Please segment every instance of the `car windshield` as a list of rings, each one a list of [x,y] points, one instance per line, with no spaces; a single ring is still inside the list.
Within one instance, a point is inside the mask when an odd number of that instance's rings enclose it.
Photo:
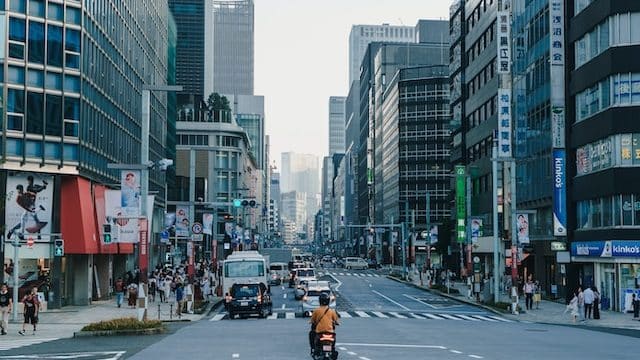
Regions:
[[[264,265],[265,265],[263,261],[235,261],[229,262],[224,264],[225,274],[226,277],[253,277],[264,276]]]

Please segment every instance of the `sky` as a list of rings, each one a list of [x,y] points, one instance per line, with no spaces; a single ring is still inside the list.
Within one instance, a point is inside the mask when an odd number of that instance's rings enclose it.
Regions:
[[[271,145],[270,152],[271,163],[280,163],[280,153],[289,151],[316,154],[320,159],[328,153],[328,100],[330,96],[346,96],[348,92],[348,40],[351,26],[356,24],[377,25],[382,24],[414,26],[418,19],[448,19],[450,0],[255,0],[255,95],[265,95],[266,134],[270,136]]]

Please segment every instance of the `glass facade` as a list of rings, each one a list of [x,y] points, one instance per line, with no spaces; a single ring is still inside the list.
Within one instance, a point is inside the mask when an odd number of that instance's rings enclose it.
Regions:
[[[575,54],[576,68],[578,68],[609,48],[622,45],[626,46],[640,44],[640,27],[636,26],[630,26],[631,23],[636,24],[640,23],[640,12],[630,12],[626,13],[622,13],[611,16],[597,26],[590,32],[584,35],[582,38],[575,42]]]
[[[615,227],[629,227],[640,228],[640,194],[616,194],[616,195],[577,202],[577,213],[578,229],[612,228]]]
[[[576,94],[576,117],[575,121],[579,122],[591,117],[596,114],[609,108],[615,106],[636,106],[640,105],[640,73],[622,73],[615,74]]]

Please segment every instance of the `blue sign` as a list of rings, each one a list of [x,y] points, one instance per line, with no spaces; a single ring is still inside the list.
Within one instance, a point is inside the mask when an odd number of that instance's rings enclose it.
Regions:
[[[164,230],[160,233],[160,237],[161,243],[169,243],[169,235],[170,235],[168,231],[167,230]]]
[[[554,236],[566,236],[567,217],[566,194],[566,155],[564,149],[553,149],[553,174],[554,180],[553,184],[554,188],[553,195],[553,209],[554,231]]]
[[[620,257],[631,257],[640,258],[640,241],[636,240],[611,240],[609,241],[599,241],[575,242],[571,244],[571,256],[597,257],[605,258]]]

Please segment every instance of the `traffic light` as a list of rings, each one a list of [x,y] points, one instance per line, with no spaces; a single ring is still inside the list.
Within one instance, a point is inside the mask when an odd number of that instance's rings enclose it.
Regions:
[[[64,256],[64,240],[62,239],[58,239],[54,240],[54,254],[56,257],[60,257]]]
[[[103,237],[104,235],[103,242],[104,244],[108,244],[112,243],[111,230],[111,224],[103,224]]]
[[[247,206],[251,207],[255,207],[257,204],[256,200],[252,199],[234,199],[233,202],[234,207],[238,208],[241,207],[247,207]]]

